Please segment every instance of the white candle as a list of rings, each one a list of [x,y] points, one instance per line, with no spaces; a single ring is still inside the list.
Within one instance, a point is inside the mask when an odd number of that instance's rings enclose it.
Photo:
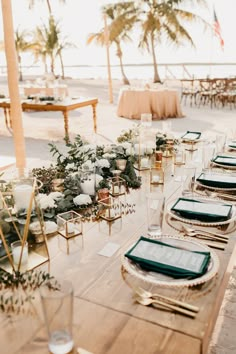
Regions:
[[[94,179],[90,179],[92,180],[86,180],[82,182],[81,183],[81,187],[82,191],[84,194],[93,195],[95,194],[95,183]]]
[[[107,218],[111,218],[115,217],[115,213],[113,209],[107,209],[106,212],[106,216]]]
[[[115,194],[119,194],[119,186],[113,186],[113,193]]]
[[[75,228],[74,223],[70,222],[68,222],[67,225],[67,233],[70,234],[74,233],[75,232]]]
[[[145,168],[148,167],[148,158],[141,158],[141,167]]]
[[[156,183],[160,181],[160,177],[158,176],[153,176],[152,178],[152,182]]]
[[[12,247],[13,261],[15,265],[19,265],[21,252],[22,248],[22,245],[18,245],[20,246]],[[21,265],[26,265],[28,261],[28,245],[27,242],[24,246],[21,261]]]
[[[23,185],[23,184],[21,185],[16,185],[14,189],[14,193],[15,205],[17,211],[21,209],[27,209],[29,206],[31,196],[33,188],[31,185],[26,185],[28,184]]]

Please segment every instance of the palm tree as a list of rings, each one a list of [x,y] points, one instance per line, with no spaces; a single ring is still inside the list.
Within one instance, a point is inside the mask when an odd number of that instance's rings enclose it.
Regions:
[[[116,47],[116,55],[118,56],[121,70],[122,77],[124,84],[129,84],[129,81],[125,74],[123,64],[123,53],[121,47],[121,42],[131,40],[129,33],[133,28],[134,25],[137,21],[137,13],[134,0],[130,2],[122,2],[114,4],[110,4],[103,7],[102,10],[103,14],[111,21],[108,27],[109,37],[109,41],[111,44],[114,43]],[[87,45],[94,41],[99,45],[104,46],[106,43],[106,37],[105,28],[103,28],[97,33],[90,33],[87,40]]]
[[[62,53],[63,50],[74,46],[71,42],[66,41],[66,38],[62,38],[61,35],[60,25],[58,21],[55,21],[54,17],[50,15],[49,20],[47,25],[43,24],[41,27],[37,27],[35,32],[33,44],[32,46],[36,60],[37,60],[41,57],[45,67],[45,72],[47,72],[47,56],[50,60],[50,64],[51,72],[55,77],[55,61],[58,56],[60,61],[62,72],[62,78],[64,78],[64,67]]]
[[[152,55],[154,71],[154,82],[161,82],[157,67],[156,50],[156,45],[162,42],[163,39],[178,46],[183,45],[184,42],[188,42],[194,46],[193,40],[187,30],[183,26],[182,22],[190,22],[198,20],[209,26],[202,18],[191,12],[183,9],[180,6],[191,2],[193,8],[197,3],[202,4],[206,4],[205,0],[167,0],[169,1],[161,0],[143,0],[141,2],[143,6],[143,11],[141,17],[144,15],[144,19],[142,21],[142,33],[139,45],[139,47],[147,49]]]
[[[22,69],[21,63],[22,63],[21,53],[23,52],[30,51],[32,48],[32,42],[30,41],[31,33],[26,30],[24,30],[20,31],[18,27],[15,32],[15,45],[17,56],[19,67],[19,80],[22,81],[23,81]]]

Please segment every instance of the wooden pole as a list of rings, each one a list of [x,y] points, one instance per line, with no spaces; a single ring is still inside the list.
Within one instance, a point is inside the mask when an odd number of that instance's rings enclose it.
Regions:
[[[109,40],[109,30],[108,30],[106,14],[104,14],[104,27],[105,43],[106,47],[107,63],[108,75],[109,93],[109,102],[112,103],[113,103],[113,93],[112,84],[111,71],[110,62],[109,45],[110,45]]]
[[[11,105],[11,117],[12,123],[14,144],[16,163],[16,167],[21,171],[25,166],[25,144],[23,128],[22,119],[22,112],[21,105],[18,82],[18,65],[16,51],[15,47],[14,34],[11,0],[2,0],[2,15],[3,19],[4,39],[6,58],[7,62],[8,82],[9,93]]]

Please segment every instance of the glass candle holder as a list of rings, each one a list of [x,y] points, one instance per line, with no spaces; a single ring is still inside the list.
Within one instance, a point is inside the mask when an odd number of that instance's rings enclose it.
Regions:
[[[163,153],[161,150],[156,150],[155,153],[155,164],[156,166],[160,166],[162,165],[162,161]]]
[[[59,234],[66,238],[74,237],[82,234],[82,217],[81,215],[74,211],[69,211],[57,215],[57,219],[58,231]]]
[[[121,207],[119,199],[114,197],[110,196],[108,201],[107,199],[98,201],[99,213],[100,218],[107,221],[113,221],[117,219],[121,218]]]
[[[126,159],[118,159],[116,160],[116,164],[117,168],[121,171],[124,171],[126,167],[127,161]]]
[[[150,184],[156,184],[156,185],[160,184],[164,184],[164,170],[161,168],[151,168],[150,173]]]
[[[113,197],[123,195],[126,193],[126,181],[122,178],[120,176],[117,176],[110,178],[109,181],[111,189],[110,188],[110,193]]]

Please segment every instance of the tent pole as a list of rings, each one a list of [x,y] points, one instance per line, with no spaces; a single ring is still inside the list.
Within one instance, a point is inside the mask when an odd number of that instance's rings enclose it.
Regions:
[[[19,91],[18,80],[18,67],[17,56],[15,47],[14,34],[13,22],[11,0],[1,0],[2,4],[3,30],[4,28],[4,41],[6,58],[7,62],[8,84],[9,93],[11,105],[11,118],[13,131],[13,135],[15,154],[16,162],[16,166],[21,172],[24,168],[26,163],[25,152],[25,144],[23,128],[21,103]]]

